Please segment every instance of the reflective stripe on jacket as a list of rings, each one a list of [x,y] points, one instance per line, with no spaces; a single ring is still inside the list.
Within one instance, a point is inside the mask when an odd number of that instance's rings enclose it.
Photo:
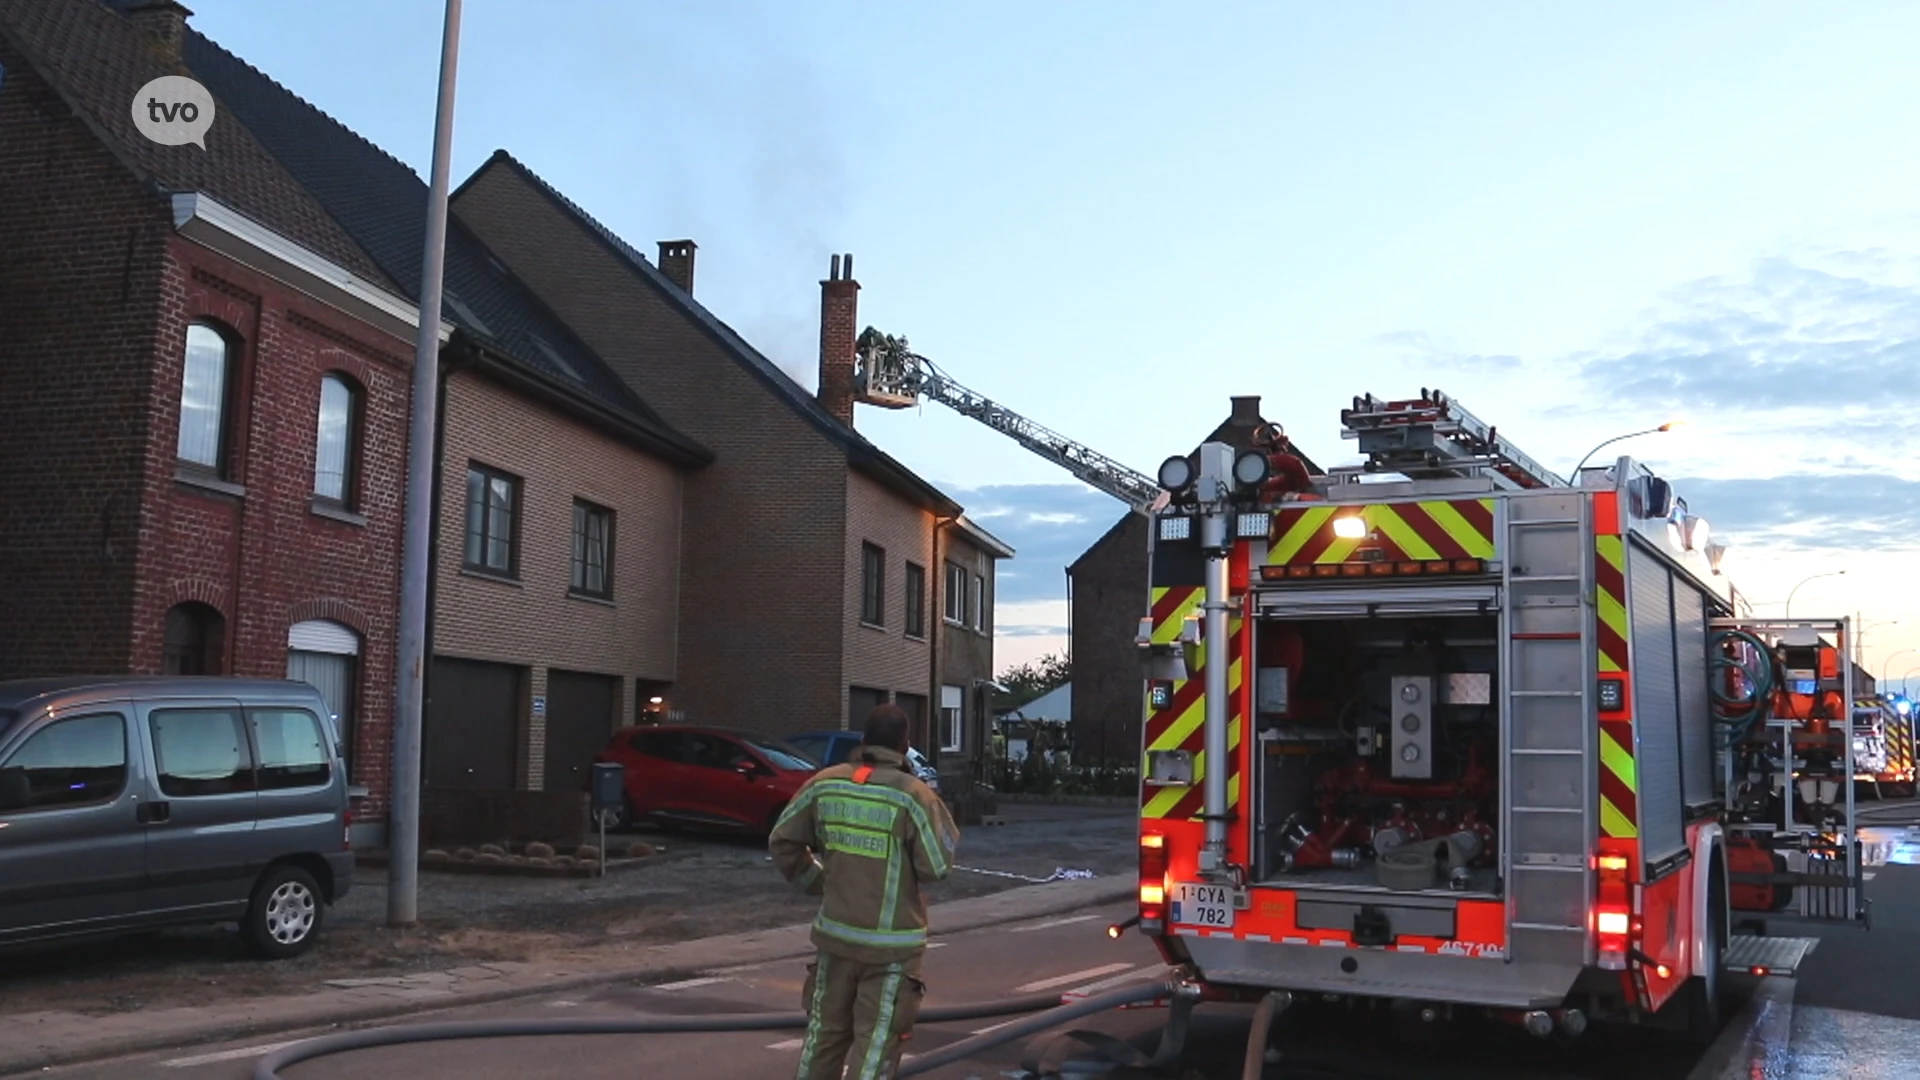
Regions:
[[[776,823],[768,845],[777,868],[797,889],[824,897],[812,934],[818,948],[861,962],[888,963],[922,952],[927,942],[927,911],[920,884],[948,876],[959,833],[943,801],[907,769],[901,753],[862,745],[852,761],[820,770],[798,793]]]

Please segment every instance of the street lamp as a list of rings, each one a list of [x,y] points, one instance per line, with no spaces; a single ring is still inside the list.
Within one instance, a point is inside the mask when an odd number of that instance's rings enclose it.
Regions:
[[[1916,667],[1907,671],[1899,680],[1901,684],[1903,697],[1906,693],[1908,681],[1914,674],[1920,674],[1920,667]]]
[[[1882,679],[1882,683],[1885,683],[1890,673],[1892,661],[1897,657],[1915,652],[1917,650],[1911,649],[1904,649],[1896,652],[1890,656],[1883,660]]]
[[[1786,603],[1785,617],[1791,618],[1791,605],[1794,595],[1799,588],[1810,581],[1826,577],[1846,575],[1847,571],[1843,570],[1812,575],[1798,582],[1789,593]]]
[[[1607,446],[1617,442],[1649,434],[1668,432],[1683,426],[1685,422],[1681,420],[1673,420],[1654,428],[1624,434],[1605,440],[1591,449],[1580,461],[1572,472],[1576,482],[1581,469],[1594,454]]]

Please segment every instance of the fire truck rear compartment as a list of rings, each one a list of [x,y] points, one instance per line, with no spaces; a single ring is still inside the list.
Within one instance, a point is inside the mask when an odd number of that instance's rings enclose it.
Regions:
[[[1485,898],[1499,896],[1499,738],[1497,614],[1391,618],[1263,619],[1256,627],[1255,737],[1259,780],[1254,877],[1268,884],[1310,889]],[[1309,918],[1314,907],[1303,896],[1300,915]],[[1431,913],[1450,922],[1450,904]],[[1452,936],[1437,925],[1424,932]]]

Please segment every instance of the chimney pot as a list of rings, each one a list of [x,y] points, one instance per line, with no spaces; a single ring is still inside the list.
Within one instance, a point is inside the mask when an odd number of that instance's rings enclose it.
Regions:
[[[1231,397],[1230,423],[1236,426],[1253,426],[1262,422],[1260,412],[1260,395]]]
[[[860,286],[852,277],[852,254],[835,254],[831,257],[829,278],[822,282],[819,365],[817,399],[824,408],[851,428],[853,421],[854,391],[857,333],[857,294]]]
[[[697,244],[690,239],[659,241],[658,269],[687,294],[692,295]]]
[[[123,14],[135,27],[148,33],[160,41],[164,52],[175,61],[180,60],[187,20],[193,13],[176,0],[136,0],[123,8]]]

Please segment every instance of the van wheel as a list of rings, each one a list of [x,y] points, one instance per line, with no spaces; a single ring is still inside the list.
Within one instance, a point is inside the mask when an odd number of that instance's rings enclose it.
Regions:
[[[317,881],[305,870],[290,864],[281,864],[269,868],[261,877],[254,891],[242,928],[249,945],[257,953],[266,959],[288,959],[304,953],[311,945],[323,922],[324,907]]]

